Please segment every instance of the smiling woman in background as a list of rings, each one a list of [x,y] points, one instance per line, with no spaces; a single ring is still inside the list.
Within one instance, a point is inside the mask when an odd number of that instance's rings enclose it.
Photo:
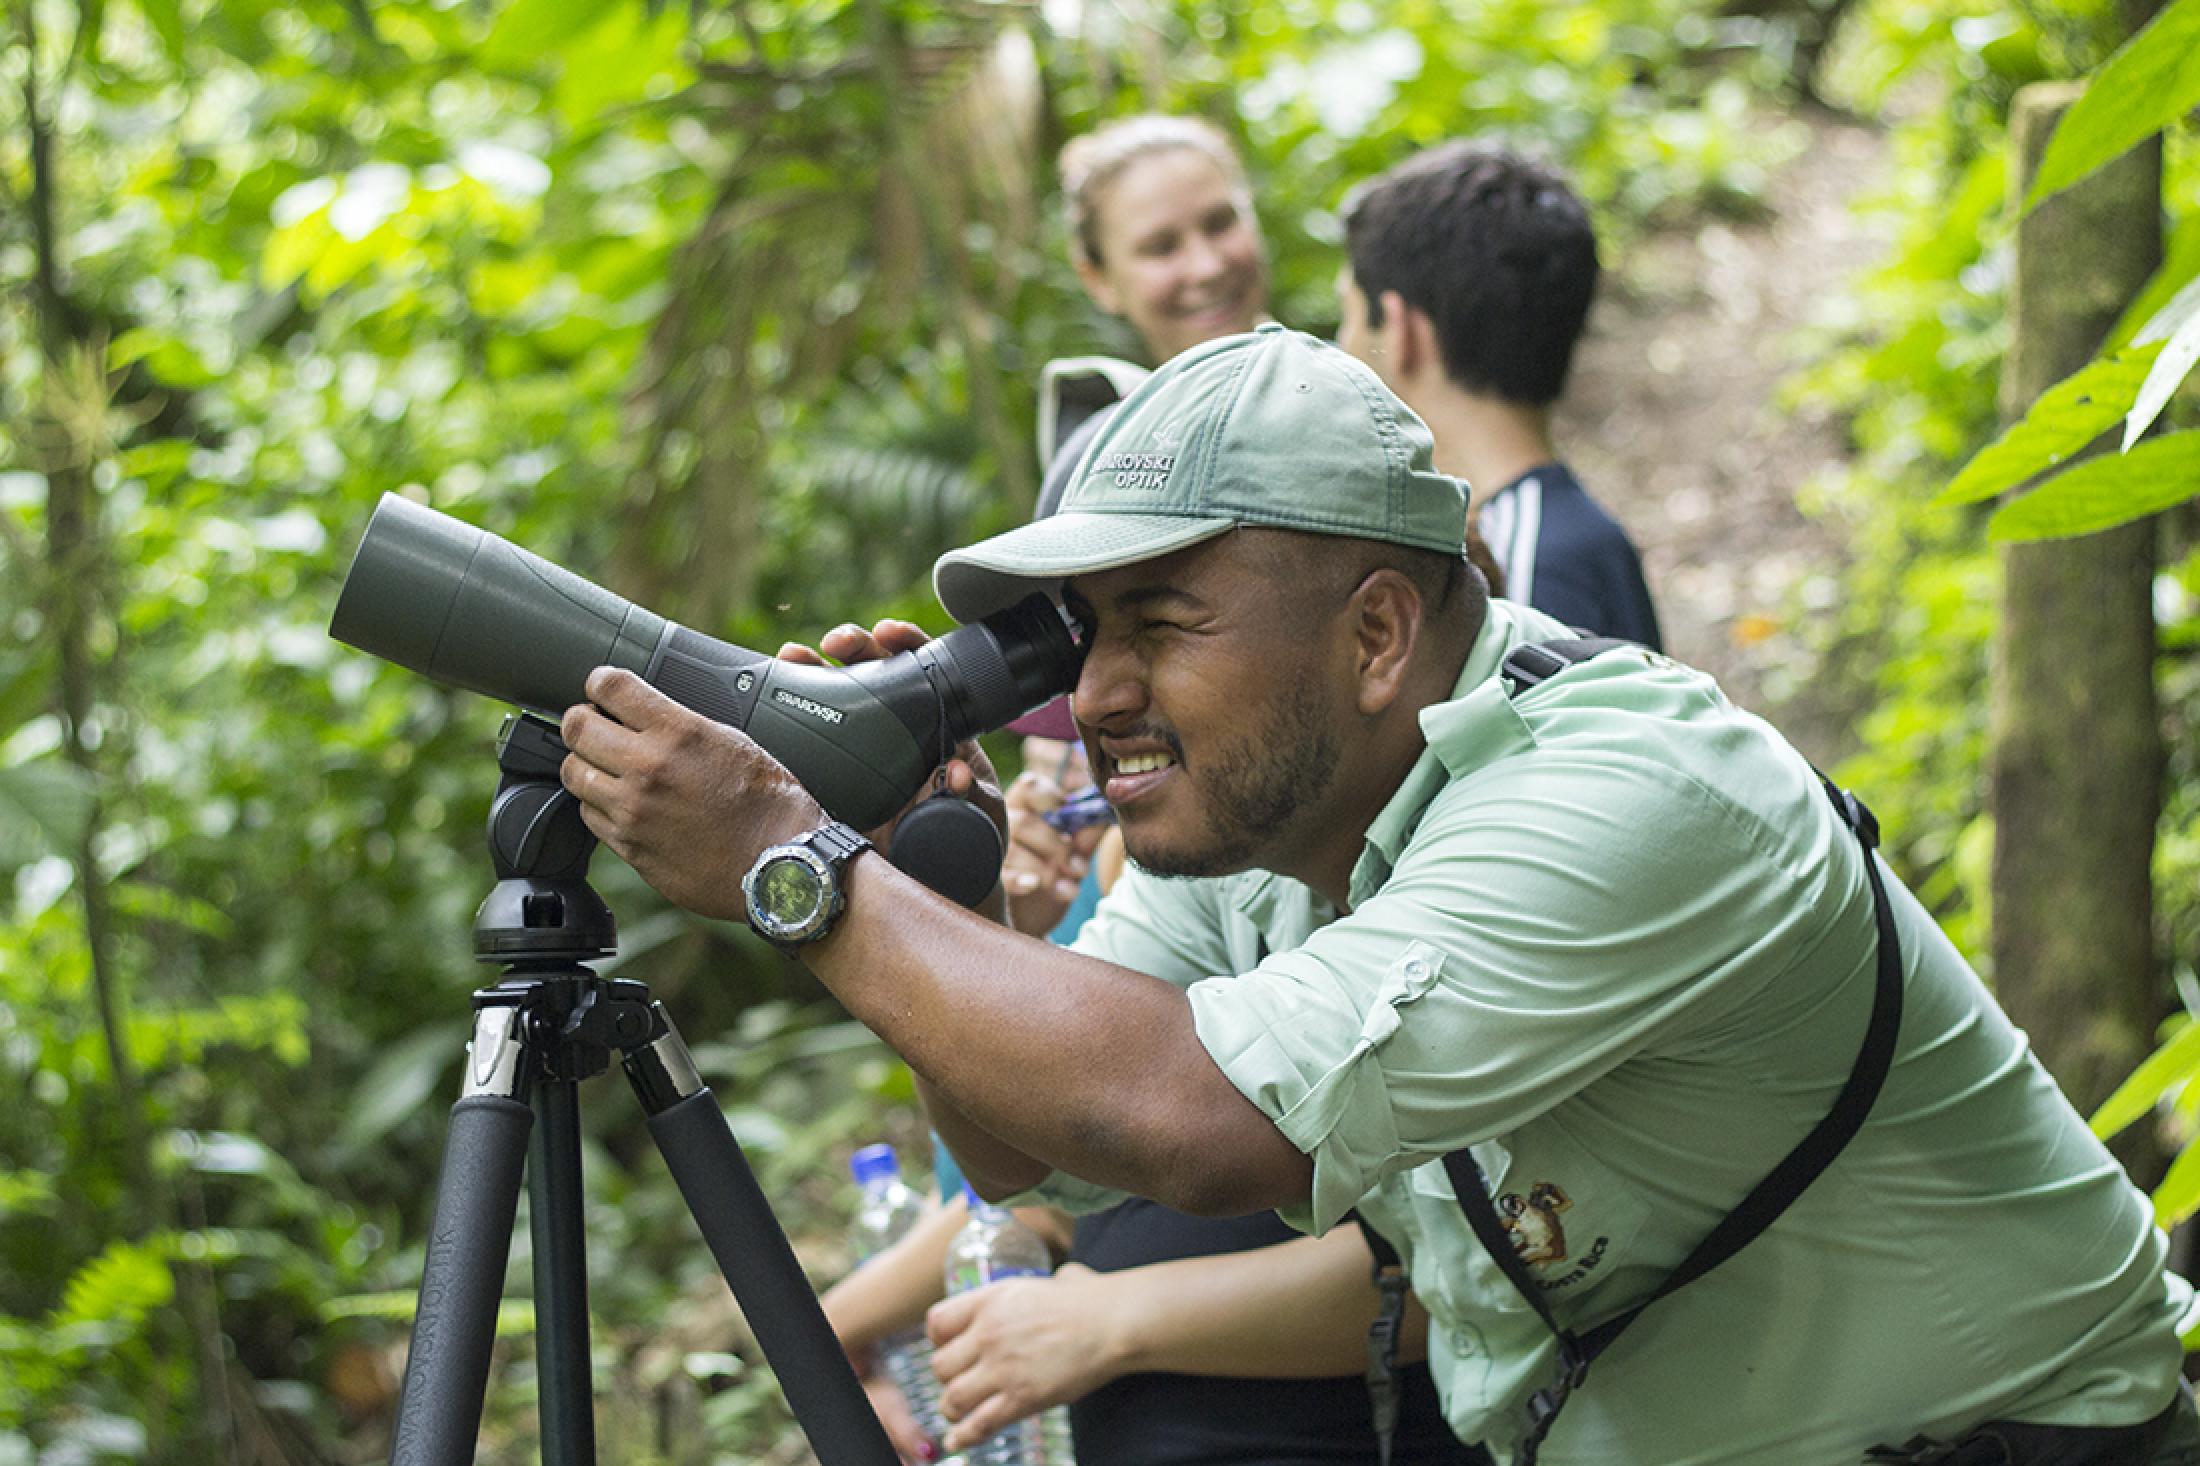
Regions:
[[[1129,118],[1072,141],[1062,150],[1060,172],[1072,235],[1073,262],[1088,294],[1103,311],[1121,318],[1137,333],[1154,365],[1216,337],[1249,330],[1269,316],[1267,261],[1245,173],[1227,139],[1210,124],[1190,118],[1149,115]]]

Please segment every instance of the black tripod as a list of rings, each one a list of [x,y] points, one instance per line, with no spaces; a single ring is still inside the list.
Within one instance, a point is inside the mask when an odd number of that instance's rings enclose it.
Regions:
[[[461,1466],[473,1459],[523,1169],[530,1193],[542,1452],[544,1466],[591,1466],[595,1463],[577,1084],[605,1069],[616,1048],[654,1138],[822,1466],[896,1466],[897,1458],[723,1116],[661,1005],[641,982],[602,979],[583,964],[615,950],[615,922],[584,876],[596,842],[557,777],[566,750],[553,724],[523,714],[507,720],[497,742],[500,783],[488,825],[498,884],[475,918],[475,955],[505,966],[504,980],[473,995],[476,1017],[461,1097],[453,1110],[391,1453],[392,1466]]]

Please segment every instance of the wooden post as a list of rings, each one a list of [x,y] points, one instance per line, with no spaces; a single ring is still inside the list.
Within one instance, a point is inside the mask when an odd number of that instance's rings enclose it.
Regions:
[[[2080,1111],[2091,1112],[2149,1051],[2167,1000],[2154,955],[2150,871],[2164,762],[2154,685],[2155,632],[2151,596],[2157,530],[2150,520],[2078,539],[2005,547],[1993,666],[1989,764],[1995,833],[1991,880],[1993,977],[2002,1002]],[[2014,421],[2044,389],[2087,363],[2161,259],[2160,151],[2151,141],[2041,206],[2019,224],[2010,294],[2011,340],[2002,380],[2001,415]],[[2047,83],[2021,90],[2012,110],[2013,198],[2027,192],[2054,126],[2082,91],[2079,84]],[[2137,1126],[2120,1155],[2142,1185],[2155,1182],[2162,1162],[2152,1136]]]

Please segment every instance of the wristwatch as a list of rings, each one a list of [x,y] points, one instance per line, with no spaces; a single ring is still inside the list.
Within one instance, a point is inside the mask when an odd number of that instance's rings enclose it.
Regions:
[[[849,861],[872,846],[864,837],[845,824],[834,820],[793,841],[765,849],[742,880],[749,924],[759,934],[788,955],[826,935],[844,909],[843,870]]]

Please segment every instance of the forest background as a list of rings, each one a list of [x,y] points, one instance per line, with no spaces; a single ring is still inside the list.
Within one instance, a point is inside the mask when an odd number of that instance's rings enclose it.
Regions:
[[[1699,648],[1878,806],[1895,860],[1966,952],[1988,962],[1987,684],[1998,566],[1985,511],[1942,493],[1996,430],[2013,230],[2006,121],[2020,85],[2097,69],[2147,16],[2104,0],[1609,0],[1293,0],[1221,7],[1176,0],[741,0],[685,6],[626,0],[9,0],[0,47],[0,1204],[0,1463],[368,1461],[383,1452],[438,1154],[468,1020],[470,915],[491,881],[481,842],[499,710],[336,646],[324,632],[347,555],[379,494],[396,489],[498,532],[678,620],[758,648],[889,613],[943,629],[925,574],[938,551],[1021,520],[1035,490],[1033,380],[1050,356],[1135,350],[1076,290],[1052,193],[1053,149],[1106,117],[1154,107],[1209,115],[1246,149],[1285,322],[1331,330],[1340,201],[1350,184],[1443,137],[1499,132],[1562,160],[1597,211],[1610,269],[1604,315],[1652,287],[1629,263],[1636,245],[1764,220],[1777,178],[1830,119],[1878,138],[1884,165],[1842,203],[1877,246],[1774,348],[1795,364],[1768,410],[1822,420],[1839,441],[1833,460],[1771,464],[1772,489],[1831,553],[1754,603],[1691,614]],[[623,922],[618,962],[670,1003],[814,1278],[842,1270],[848,1148],[883,1136],[922,1151],[907,1070],[748,933],[682,916],[608,858],[593,873]],[[627,1100],[617,1094],[587,1107],[588,1209],[602,1432],[623,1462],[801,1461],[805,1450]],[[2186,1133],[2200,938],[2200,566],[2190,505],[2163,515],[2153,596],[2166,783],[2155,851],[2155,946],[2168,1052],[2125,1098],[2175,1149]],[[525,1228],[520,1230],[482,1460],[534,1459]],[[2164,119],[2167,261],[2129,325],[2173,297],[2200,257],[2200,164],[2186,96]],[[2189,383],[2164,422],[2194,425]],[[2200,30],[2200,0],[2162,15]],[[1619,462],[1647,484],[1675,466]]]

